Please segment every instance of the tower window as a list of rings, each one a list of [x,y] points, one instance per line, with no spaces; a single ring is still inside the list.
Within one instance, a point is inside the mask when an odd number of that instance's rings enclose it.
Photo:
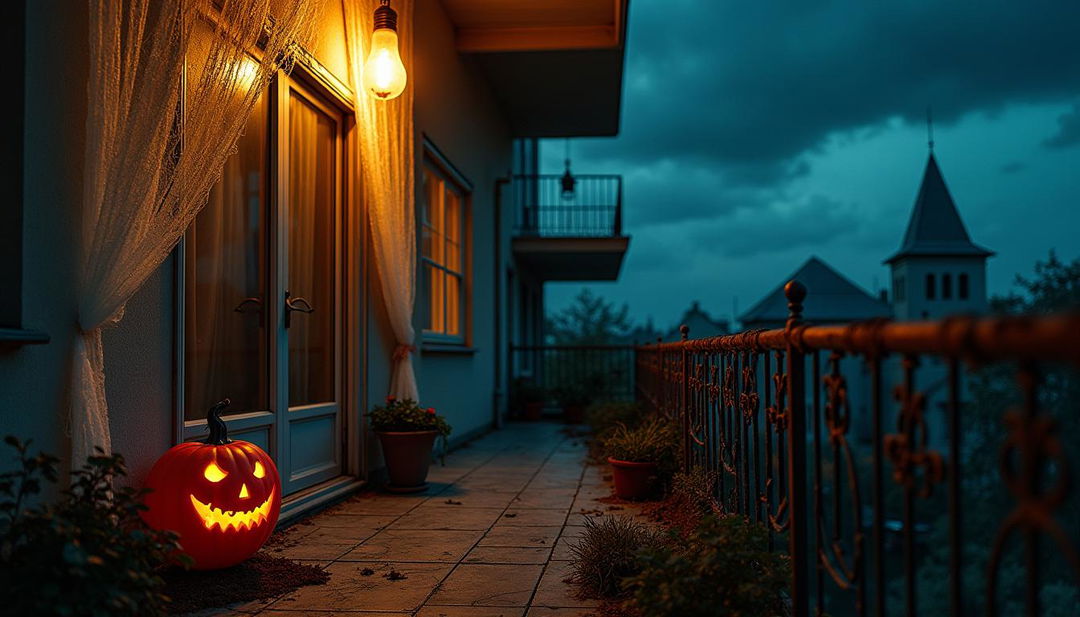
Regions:
[[[935,289],[936,285],[935,276],[934,274],[927,274],[925,278],[925,295],[927,300],[934,300],[936,291]]]
[[[952,279],[951,274],[942,274],[942,299],[951,299],[952,295]]]
[[[958,294],[960,299],[965,300],[969,298],[969,279],[967,273],[961,273],[958,277]]]
[[[893,295],[894,301],[901,302],[905,300],[905,280],[903,276],[899,276],[894,279],[894,284]]]

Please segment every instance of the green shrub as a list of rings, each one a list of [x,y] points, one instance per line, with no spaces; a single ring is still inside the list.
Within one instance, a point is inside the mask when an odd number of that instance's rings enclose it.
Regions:
[[[716,471],[707,471],[701,467],[695,466],[688,472],[677,472],[672,479],[672,496],[674,500],[700,518],[720,512],[719,505],[714,495],[714,489],[717,483],[718,475]]]
[[[544,402],[547,396],[546,390],[542,387],[534,383],[531,379],[520,377],[515,379],[512,385],[512,394],[515,404],[518,408],[522,408],[526,404],[531,403]]]
[[[678,430],[673,424],[660,418],[653,418],[634,428],[629,428],[625,425],[618,425],[604,440],[605,453],[608,457],[618,460],[630,462],[654,462],[673,467],[678,450]]]
[[[590,406],[586,414],[586,422],[594,436],[602,438],[620,424],[629,427],[636,427],[644,418],[644,409],[636,402],[600,402]]]
[[[624,589],[632,595],[626,605],[651,617],[775,617],[787,614],[786,594],[790,573],[787,557],[768,551],[767,538],[764,528],[736,516],[721,518],[706,516],[690,536],[684,539],[673,533],[672,542],[645,549],[639,556],[642,571],[624,581]]]
[[[619,595],[623,578],[640,573],[641,566],[637,558],[638,551],[643,548],[658,548],[663,537],[650,527],[635,521],[630,516],[605,516],[596,518],[590,517],[585,519],[585,530],[580,539],[569,547],[571,555],[571,575],[568,580],[589,596],[612,597]]]
[[[385,405],[375,406],[368,415],[374,430],[391,432],[436,431],[444,438],[450,434],[451,428],[443,416],[437,414],[434,408],[423,408],[415,401],[411,399],[399,399],[392,397],[387,397]]]
[[[113,481],[127,474],[121,454],[90,456],[85,466],[71,473],[71,486],[60,493],[60,498],[53,504],[28,506],[42,488],[42,481],[56,483],[58,459],[46,454],[28,455],[28,445],[9,435],[4,441],[17,450],[17,469],[0,474],[0,593],[6,610],[19,615],[164,616],[168,599],[162,594],[163,582],[157,571],[173,558],[186,564],[186,558],[176,557],[179,547],[174,534],[150,529],[139,516],[145,490],[117,486]]]

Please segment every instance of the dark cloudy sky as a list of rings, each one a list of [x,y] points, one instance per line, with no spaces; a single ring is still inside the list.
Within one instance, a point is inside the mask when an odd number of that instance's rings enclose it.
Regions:
[[[671,326],[695,298],[715,316],[730,317],[735,298],[740,312],[781,282],[811,255],[818,255],[868,290],[889,285],[888,271],[880,262],[899,246],[926,160],[926,107],[933,106],[937,159],[973,240],[998,252],[988,265],[991,293],[1008,291],[1016,272],[1026,272],[1053,247],[1067,260],[1080,256],[1080,2],[1070,0],[898,1],[793,1],[631,0],[621,133],[617,138],[573,140],[572,158],[577,173],[622,173],[625,184],[625,229],[633,238],[619,281],[589,286],[612,300],[628,302],[636,320],[654,317],[658,326]],[[548,310],[565,306],[581,284],[548,284]],[[543,142],[545,172],[562,172],[563,141]]]

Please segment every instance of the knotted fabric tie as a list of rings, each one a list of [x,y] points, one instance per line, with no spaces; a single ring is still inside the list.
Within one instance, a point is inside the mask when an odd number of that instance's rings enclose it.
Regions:
[[[402,344],[397,346],[392,356],[393,361],[401,361],[407,359],[410,354],[416,351],[415,345],[408,345]]]

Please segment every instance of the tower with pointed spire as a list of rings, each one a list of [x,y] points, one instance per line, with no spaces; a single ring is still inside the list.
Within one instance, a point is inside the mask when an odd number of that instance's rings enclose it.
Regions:
[[[894,316],[899,320],[937,319],[950,314],[986,312],[987,304],[986,281],[986,259],[995,253],[972,242],[946,185],[934,155],[931,136],[931,149],[911,216],[899,250],[885,261],[891,268]]]

